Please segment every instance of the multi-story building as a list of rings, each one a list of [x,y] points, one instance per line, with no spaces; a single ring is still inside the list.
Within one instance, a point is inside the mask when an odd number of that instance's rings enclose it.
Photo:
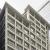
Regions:
[[[1,12],[0,17],[0,50],[48,50],[48,32],[50,27],[48,23],[35,11],[32,7],[28,5],[26,9],[25,10],[24,14],[22,15],[16,10],[7,3],[6,2]]]

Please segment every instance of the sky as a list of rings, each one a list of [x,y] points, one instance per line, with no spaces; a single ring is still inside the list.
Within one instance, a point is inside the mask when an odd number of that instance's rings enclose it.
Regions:
[[[7,2],[18,11],[22,14],[29,3],[32,7],[32,8],[36,10],[37,11],[49,0],[0,0],[0,8],[3,8],[5,1]],[[49,7],[50,4],[50,3],[42,9],[39,13],[45,20],[48,20],[46,21],[50,23],[50,5]],[[48,16],[48,14],[49,14],[49,15]]]
[[[48,3],[47,6],[46,6],[39,12],[50,24],[50,3]]]
[[[5,1],[7,2],[19,12],[22,14],[29,3],[32,7],[32,8],[36,10],[37,11],[49,0],[0,0],[0,8],[2,9],[4,5]],[[50,22],[50,3],[48,4],[46,4],[48,5],[44,7],[39,13],[49,24]]]
[[[21,13],[25,11],[24,10],[29,3],[35,10],[37,10],[45,4],[45,2],[49,1],[48,0],[0,0],[0,8],[2,8],[5,2],[6,1],[7,2],[15,8]]]

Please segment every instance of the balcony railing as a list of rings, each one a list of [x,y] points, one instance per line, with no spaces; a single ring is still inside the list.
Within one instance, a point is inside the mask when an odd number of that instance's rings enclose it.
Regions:
[[[15,20],[9,16],[8,16],[7,20],[14,25],[15,25]]]

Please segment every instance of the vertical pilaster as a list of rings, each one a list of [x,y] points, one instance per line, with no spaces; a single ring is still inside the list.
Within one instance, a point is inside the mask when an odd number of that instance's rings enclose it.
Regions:
[[[8,8],[6,8],[5,11],[5,50],[7,50],[7,18]]]
[[[24,34],[23,30],[24,32],[23,23],[23,17],[22,19],[22,30],[23,36],[22,34],[23,38],[23,50],[24,50]]]
[[[29,13],[30,11],[28,9],[27,14],[27,19],[30,20]]]
[[[15,20],[15,50],[16,50],[16,18]],[[16,12],[15,14],[15,19],[16,17]]]

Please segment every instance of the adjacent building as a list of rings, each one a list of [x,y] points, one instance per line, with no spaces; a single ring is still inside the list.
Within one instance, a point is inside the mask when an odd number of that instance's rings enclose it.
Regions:
[[[48,46],[49,50],[50,50],[50,36],[49,38],[49,48]]]
[[[49,24],[34,10],[29,4],[25,10],[24,14],[23,15],[21,14],[11,6],[7,3],[6,2],[1,12],[0,17],[0,50],[48,50],[48,33],[50,32],[48,32],[50,28]]]

